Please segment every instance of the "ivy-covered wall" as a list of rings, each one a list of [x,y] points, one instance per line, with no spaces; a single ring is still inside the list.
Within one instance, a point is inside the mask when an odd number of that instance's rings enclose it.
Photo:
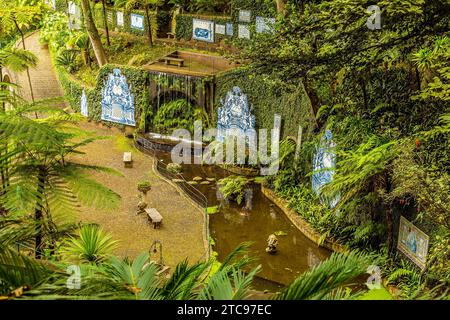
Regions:
[[[233,23],[233,36],[214,33],[214,41],[219,42],[224,39],[234,39],[238,38],[238,24],[246,24],[253,33],[254,31],[255,20],[256,16],[261,16],[267,18],[275,17],[276,14],[275,1],[259,0],[233,0],[232,5],[233,9],[230,16],[217,16],[211,15],[189,14],[181,14],[176,16],[176,38],[178,39],[191,40],[192,36],[192,20],[194,18],[213,21],[217,24]],[[251,21],[247,23],[239,21],[239,10],[249,10],[251,13]]]
[[[212,16],[192,14],[180,14],[176,16],[176,38],[178,39],[191,40],[192,37],[193,19],[201,19],[206,20],[213,21],[217,24],[225,24],[232,21],[231,17],[227,16]],[[214,33],[214,41],[219,42],[224,39],[228,39],[232,37],[231,36]]]
[[[147,22],[145,16],[145,12],[142,10],[127,10],[106,6],[107,18],[109,14],[110,18],[107,21],[109,30],[114,31],[119,31],[137,35],[147,36],[148,29]],[[100,2],[92,6],[93,10],[93,17],[97,28],[104,29],[103,8],[101,2]],[[143,31],[131,28],[131,13],[142,15],[144,18],[144,29]],[[157,19],[157,13],[152,11],[150,14],[152,33],[154,40],[161,25],[158,24],[158,20],[163,23],[163,18]],[[67,11],[67,4],[66,0],[56,0],[56,10],[66,13]],[[124,16],[124,26],[117,26],[117,11],[123,12]],[[166,13],[159,14],[164,17]]]
[[[301,82],[296,86],[287,86],[283,83],[274,82],[269,77],[251,75],[245,68],[240,68],[219,75],[216,79],[215,96],[214,103],[215,117],[217,117],[217,108],[221,106],[220,100],[224,98],[229,91],[235,86],[239,86],[243,93],[247,95],[256,119],[256,127],[259,129],[272,129],[274,122],[274,114],[280,114],[282,118],[282,124],[281,133],[283,137],[289,136],[297,138],[299,125],[303,126],[303,136],[306,140],[312,133],[315,121],[311,113],[311,108],[310,101]]]
[[[96,87],[90,87],[86,86],[72,76],[64,69],[60,67],[56,68],[58,75],[61,84],[66,98],[73,110],[80,112],[82,92],[84,88],[87,98],[89,119],[96,121],[101,121],[101,112],[102,90],[107,79],[108,74],[112,72],[114,68],[119,68],[121,72],[127,79],[128,84],[132,94],[134,95],[136,128],[144,128],[145,124],[145,115],[141,118],[141,111],[146,112],[150,105],[149,92],[149,74],[147,71],[134,67],[110,64],[106,64],[100,69],[98,75]],[[112,126],[124,127],[123,125],[110,122],[104,122]]]
[[[138,35],[147,36],[148,32],[148,27],[147,22],[145,16],[145,11],[141,10],[129,10],[107,7],[106,10],[108,19],[107,20],[109,30],[113,30],[129,33],[134,35]],[[94,15],[94,19],[97,27],[104,28],[103,9],[101,3],[95,5]],[[131,15],[132,13],[140,15],[144,17],[144,31],[132,28],[131,27]],[[151,25],[153,38],[156,38],[158,29],[157,18],[156,12],[150,12]],[[117,25],[117,12],[123,12],[124,20],[123,26]]]

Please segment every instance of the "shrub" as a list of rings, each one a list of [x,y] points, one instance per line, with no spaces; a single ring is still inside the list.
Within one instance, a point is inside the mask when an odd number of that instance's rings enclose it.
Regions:
[[[79,52],[76,50],[64,50],[60,52],[56,58],[55,62],[57,66],[64,68],[70,72],[71,73],[79,68],[79,63],[78,58]]]
[[[148,181],[142,181],[140,182],[139,182],[137,186],[138,190],[144,193],[145,195],[151,188],[151,183]]]
[[[219,184],[220,188],[219,189],[225,199],[235,201],[239,204],[241,204],[245,194],[245,188],[250,182],[246,177],[240,176],[229,176],[229,177],[219,180]]]

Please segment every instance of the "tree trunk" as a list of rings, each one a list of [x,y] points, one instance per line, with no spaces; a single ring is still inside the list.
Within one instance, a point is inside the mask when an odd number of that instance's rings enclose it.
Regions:
[[[106,12],[105,0],[102,0],[103,14],[104,24],[106,36],[107,41],[107,45],[110,46],[110,41],[108,25],[107,17]]]
[[[149,8],[147,4],[145,7],[145,12],[147,23],[148,37],[150,46],[153,46],[152,30],[151,25],[149,10]]]
[[[38,173],[37,197],[35,209],[35,221],[37,224],[36,228],[35,247],[35,259],[41,259],[42,257],[43,229],[42,231],[43,219],[43,204],[44,200],[45,182],[46,172],[44,167],[40,167]]]
[[[316,128],[320,130],[320,124],[317,119],[316,117],[319,107],[319,99],[317,95],[314,90],[310,87],[308,79],[306,75],[303,78],[304,82],[303,84],[306,92],[310,100],[311,104],[310,113],[311,113],[311,117],[314,119]]]
[[[14,18],[13,20],[14,24],[20,35],[22,40],[22,44],[23,50],[26,50],[25,41],[24,35],[16,20]],[[29,69],[27,66],[26,71],[28,80],[30,91],[31,98],[33,103],[34,103],[34,94],[29,71]],[[35,112],[36,117],[37,119],[37,115]]]
[[[81,7],[83,12],[85,25],[95,55],[99,66],[100,67],[107,63],[107,59],[105,51],[102,44],[100,36],[94,22],[90,6],[89,5],[89,0],[81,0]]]
[[[282,14],[284,15],[285,13],[286,0],[275,0],[277,9],[277,13]]]
[[[365,110],[368,111],[368,100],[366,88],[365,81],[362,77],[360,80],[360,83],[362,91],[364,103]]]
[[[66,13],[68,20],[70,26],[70,21],[69,6],[69,1],[67,0],[65,1],[66,7]]]

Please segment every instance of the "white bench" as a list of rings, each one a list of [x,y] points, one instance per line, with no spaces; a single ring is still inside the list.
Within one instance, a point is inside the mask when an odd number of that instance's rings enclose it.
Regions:
[[[123,156],[123,160],[125,167],[131,167],[132,165],[132,153],[130,152],[124,152]]]
[[[154,208],[146,208],[145,211],[147,213],[148,221],[153,224],[154,229],[160,228],[163,218],[159,212]]]

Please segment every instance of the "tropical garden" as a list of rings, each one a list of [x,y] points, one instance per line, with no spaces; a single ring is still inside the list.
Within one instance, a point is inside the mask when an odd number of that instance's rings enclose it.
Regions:
[[[241,300],[252,298],[287,300],[427,299],[448,300],[450,283],[450,3],[446,0],[351,1],[341,0],[190,0],[72,0],[0,0],[0,300],[19,299],[196,300]],[[141,192],[138,201],[150,198],[153,205],[164,199],[170,202],[175,191],[195,196],[216,181],[223,203],[205,206],[205,215],[196,219],[206,226],[207,253],[199,259],[177,252],[168,272],[153,257],[148,245],[139,253],[127,254],[118,249],[128,240],[115,237],[110,224],[79,219],[79,211],[117,212],[133,198],[109,185],[107,179],[125,179],[123,170],[112,166],[112,150],[104,166],[91,161],[88,147],[107,140],[104,129],[120,133],[121,151],[140,152],[123,139],[136,141],[150,131],[168,135],[176,128],[194,132],[194,121],[202,121],[209,129],[218,126],[217,109],[223,105],[223,96],[237,85],[248,95],[258,128],[272,129],[274,113],[283,116],[276,175],[253,177],[240,173],[262,168],[262,163],[234,165],[232,173],[215,179],[191,178],[186,187],[152,197],[156,183],[145,180],[133,181]],[[221,214],[221,207],[245,208],[250,184],[269,192],[315,234],[314,246],[330,249],[326,258],[289,278],[290,282],[270,292],[254,284],[263,270],[250,238],[229,252],[215,253],[214,237],[209,234],[207,220]],[[104,121],[102,110],[104,86],[113,71],[119,68],[126,77],[134,100],[136,127]],[[162,77],[153,68],[161,58],[180,59],[173,51],[227,60],[233,68],[206,75],[204,59],[198,65],[185,58],[189,69],[205,73],[203,78],[190,75]],[[332,180],[317,191],[312,188],[315,155],[327,132],[332,132],[334,162]],[[427,237],[426,261],[420,264],[398,249],[401,224],[405,218]],[[60,97],[41,95],[39,82],[44,81],[33,72],[45,59],[63,92]],[[208,44],[192,38],[193,18],[215,22],[217,36]],[[182,183],[184,167],[171,163],[165,168],[174,183]],[[251,22],[255,16],[274,17],[273,22],[265,32],[257,32],[258,26]],[[252,12],[246,29],[251,36],[241,38],[240,11]],[[380,8],[381,23],[372,27],[377,18],[368,8],[371,4]],[[368,278],[374,266],[377,270],[378,288]],[[87,128],[84,124],[103,123],[102,132]],[[132,28],[135,16],[142,18],[142,28]],[[89,107],[89,115],[81,115],[83,98]],[[231,32],[218,33],[217,25],[231,27]],[[276,234],[280,243],[288,234],[280,230]],[[36,46],[48,52],[48,57],[38,54]],[[148,233],[164,231],[165,221],[161,230],[145,229]],[[182,69],[173,65],[167,73]],[[340,198],[333,206],[328,199]],[[34,45],[27,40],[37,35]]]

